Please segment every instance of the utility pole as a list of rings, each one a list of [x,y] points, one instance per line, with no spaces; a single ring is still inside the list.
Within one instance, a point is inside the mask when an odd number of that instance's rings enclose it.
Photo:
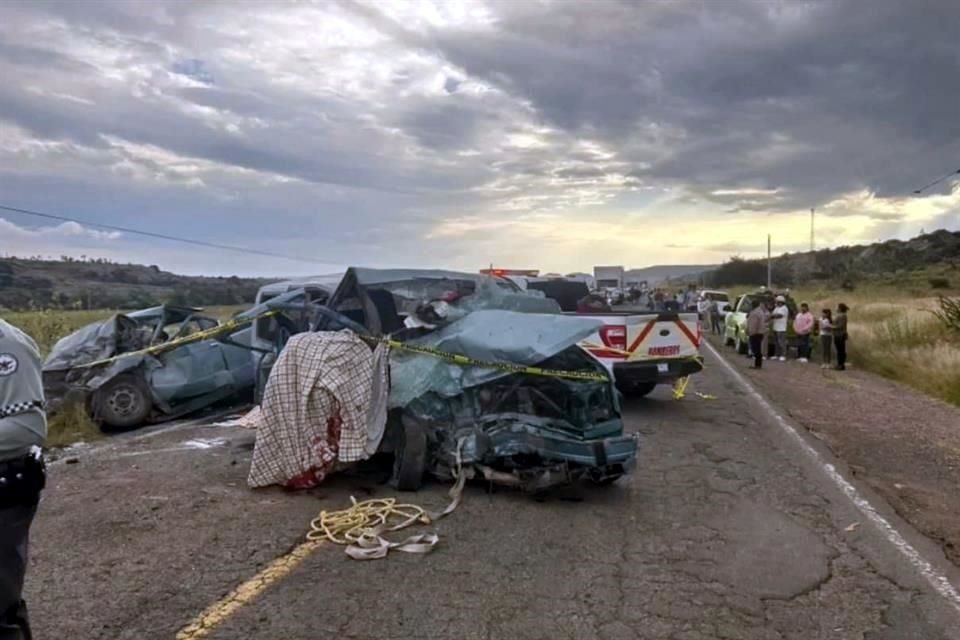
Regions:
[[[815,218],[815,208],[810,208],[810,250],[812,253],[815,249],[815,228],[814,224]]]
[[[771,244],[771,236],[772,235],[768,234],[768,241],[767,270],[767,289],[770,290],[772,289],[772,267]]]

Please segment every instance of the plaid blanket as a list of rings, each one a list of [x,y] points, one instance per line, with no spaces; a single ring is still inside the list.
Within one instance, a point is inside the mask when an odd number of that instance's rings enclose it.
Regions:
[[[385,428],[388,384],[388,348],[381,344],[372,353],[369,346],[350,331],[299,334],[291,337],[272,370],[266,386],[257,426],[257,434],[248,483],[252,488],[278,484],[297,489],[315,487],[333,470],[337,462],[350,462],[366,459],[376,451]]]

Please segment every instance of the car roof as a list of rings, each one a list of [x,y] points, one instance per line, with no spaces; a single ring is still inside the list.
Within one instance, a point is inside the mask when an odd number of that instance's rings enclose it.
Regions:
[[[343,274],[328,274],[330,275],[314,276],[292,279],[270,283],[261,287],[258,292],[258,296],[265,294],[270,294],[275,295],[297,289],[320,288],[332,293],[343,278]]]

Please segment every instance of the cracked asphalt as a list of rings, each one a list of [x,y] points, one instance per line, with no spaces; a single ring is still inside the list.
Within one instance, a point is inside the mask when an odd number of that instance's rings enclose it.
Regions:
[[[295,640],[322,637],[389,640],[419,638],[498,639],[807,639],[932,640],[960,638],[960,613],[935,591],[882,535],[708,355],[706,370],[694,379],[686,400],[674,401],[667,387],[625,406],[627,429],[643,435],[636,472],[611,487],[567,491],[540,502],[512,492],[469,486],[459,510],[437,524],[441,545],[429,556],[395,554],[381,561],[359,562],[348,559],[340,548],[324,544],[291,572],[209,632],[209,639]],[[351,497],[392,496],[395,492],[367,477],[342,474],[314,492],[249,491],[245,484],[253,434],[238,429],[187,424],[143,437],[112,439],[107,447],[55,463],[34,531],[28,592],[37,638],[171,639],[198,614],[302,541],[311,519],[322,509],[344,508]],[[938,549],[902,522],[866,488],[863,493],[937,569],[959,586],[960,578]],[[435,485],[401,498],[433,509],[445,504],[446,486]],[[693,389],[718,397],[711,401],[694,395]]]

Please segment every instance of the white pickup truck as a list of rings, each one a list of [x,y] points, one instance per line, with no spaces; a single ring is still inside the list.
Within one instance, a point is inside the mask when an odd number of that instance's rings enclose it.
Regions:
[[[677,379],[702,371],[702,361],[698,353],[703,336],[698,314],[669,312],[651,313],[632,313],[627,311],[602,313],[590,312],[577,315],[601,319],[605,323],[599,332],[578,345],[604,365],[613,376],[617,386],[624,395],[636,397],[647,395],[659,384],[673,384]]]

